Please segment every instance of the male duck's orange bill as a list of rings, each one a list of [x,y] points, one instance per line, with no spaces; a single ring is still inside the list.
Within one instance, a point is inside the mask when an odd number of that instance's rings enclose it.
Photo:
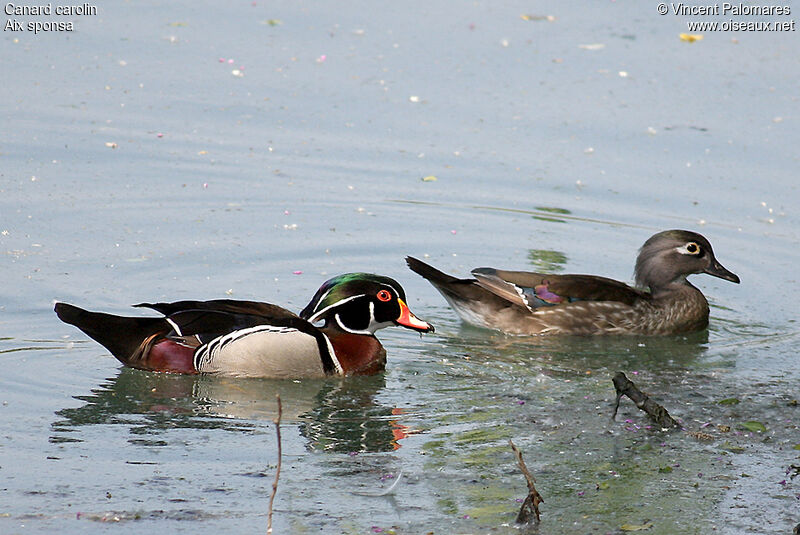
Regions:
[[[403,300],[398,298],[398,302],[400,306],[400,316],[395,320],[397,324],[407,328],[423,332],[434,332],[434,327],[430,324],[416,317],[410,310]]]

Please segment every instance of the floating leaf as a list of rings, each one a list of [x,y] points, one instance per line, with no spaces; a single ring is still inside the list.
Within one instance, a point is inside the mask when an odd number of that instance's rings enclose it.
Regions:
[[[755,432],[766,432],[767,430],[766,426],[762,423],[757,421],[747,421],[739,424],[740,427],[748,431]]]
[[[541,15],[523,14],[519,16],[522,20],[529,21],[545,21],[552,22],[556,20],[556,17],[551,15]]]
[[[701,40],[703,39],[703,35],[699,34],[693,34],[681,33],[679,36],[680,39],[685,42],[690,42],[690,43]]]
[[[722,444],[722,449],[726,451],[728,451],[735,454],[742,453],[746,450],[742,447],[741,446],[735,445],[727,441]]]
[[[437,181],[437,177],[433,175],[429,175],[422,178],[422,181],[426,182],[430,182]]]
[[[800,450],[800,444],[797,444],[793,446],[793,449],[796,450]]]
[[[674,470],[673,469],[672,467],[667,465],[668,466],[665,466],[658,468],[658,472],[661,473],[670,473]]]
[[[610,483],[606,481],[605,481],[598,484],[597,485],[597,490],[606,490],[610,488]]]
[[[717,403],[721,405],[736,405],[740,403],[740,400],[737,398],[727,398],[719,401]]]
[[[534,206],[535,210],[540,211],[557,214],[571,214],[571,211],[567,209],[557,207],[541,206]]]
[[[565,254],[559,251],[547,250],[533,249],[528,251],[528,258],[538,271],[546,273],[554,273],[563,270],[567,262],[567,258]]]
[[[640,525],[628,524],[623,524],[620,528],[621,531],[642,531],[647,530],[653,527],[653,523],[649,522]]]

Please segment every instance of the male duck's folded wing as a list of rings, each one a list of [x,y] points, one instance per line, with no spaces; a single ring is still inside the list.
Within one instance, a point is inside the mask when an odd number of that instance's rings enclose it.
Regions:
[[[153,309],[167,316],[179,312],[190,310],[201,310],[260,316],[270,319],[281,319],[298,316],[292,312],[277,305],[260,302],[223,299],[200,301],[191,300],[166,303],[141,303],[133,306]]]
[[[235,331],[263,325],[292,328],[315,336],[318,329],[292,312],[276,305],[257,302],[229,300],[214,300],[212,301],[184,301],[169,303],[142,303],[134,306],[150,308],[164,314],[178,336],[188,336],[199,335],[203,341]]]

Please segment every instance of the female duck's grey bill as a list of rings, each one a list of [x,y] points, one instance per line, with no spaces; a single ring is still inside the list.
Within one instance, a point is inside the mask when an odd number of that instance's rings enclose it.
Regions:
[[[710,266],[704,270],[704,273],[732,282],[739,284],[740,280],[738,276],[727,269],[718,262],[719,261],[714,260],[711,266]]]

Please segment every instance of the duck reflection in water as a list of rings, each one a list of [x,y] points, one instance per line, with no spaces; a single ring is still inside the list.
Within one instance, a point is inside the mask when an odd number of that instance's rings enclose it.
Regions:
[[[169,374],[122,368],[117,376],[98,386],[88,395],[75,397],[85,402],[82,407],[62,409],[56,413],[60,418],[52,424],[51,443],[81,442],[81,427],[97,424],[129,426],[131,443],[154,446],[169,444],[163,439],[167,431],[178,429],[218,429],[236,432],[252,432],[263,427],[277,416],[276,394],[280,394],[283,408],[282,428],[297,427],[309,450],[343,453],[392,451],[400,447],[398,441],[408,435],[408,428],[397,423],[399,410],[376,402],[376,395],[386,386],[383,375],[353,377],[335,380],[329,379],[301,380],[249,379]]]

